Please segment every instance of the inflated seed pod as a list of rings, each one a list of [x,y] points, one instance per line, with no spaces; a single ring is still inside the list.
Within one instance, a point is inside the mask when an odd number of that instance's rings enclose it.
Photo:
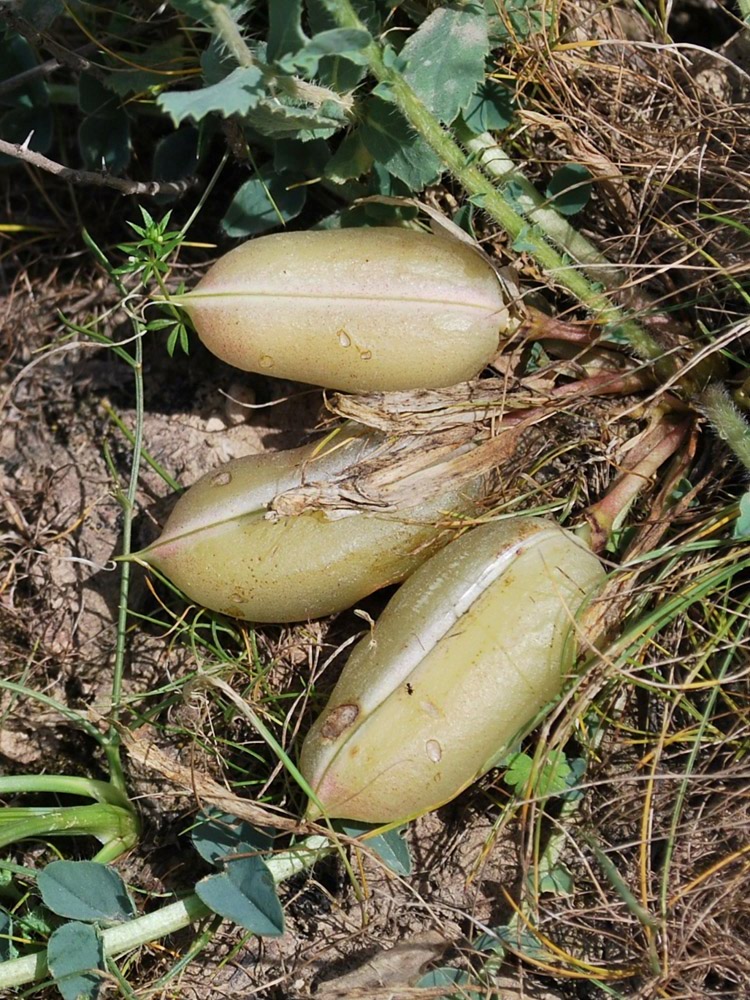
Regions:
[[[286,452],[270,453],[233,460],[202,477],[179,499],[158,540],[134,557],[158,569],[194,601],[219,612],[249,621],[278,623],[310,619],[344,610],[379,588],[401,580],[451,536],[437,525],[447,513],[471,510],[484,491],[484,477],[394,515],[355,511],[332,519],[323,511],[307,511],[270,520],[266,516],[274,496],[303,483],[322,482],[383,448],[384,436],[363,431],[343,430],[321,449],[319,443]]]
[[[440,806],[480,775],[561,689],[574,660],[574,641],[568,641],[576,614],[606,576],[598,558],[574,536],[549,520],[519,517],[478,527],[450,543],[415,571],[392,598],[373,629],[353,651],[323,713],[310,730],[301,752],[301,770],[328,816],[377,823],[402,821]],[[307,816],[316,819],[320,812],[311,801]]]
[[[452,240],[396,227],[273,234],[247,242],[219,259],[194,290],[173,300],[186,309],[202,341],[211,352],[238,368],[349,391],[367,391],[444,387],[474,377],[497,352],[508,317],[500,283],[493,269],[470,247]]]

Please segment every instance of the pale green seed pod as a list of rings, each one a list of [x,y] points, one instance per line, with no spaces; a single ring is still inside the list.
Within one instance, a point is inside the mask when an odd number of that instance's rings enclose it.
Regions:
[[[202,341],[210,351],[237,368],[349,391],[367,391],[446,387],[473,377],[496,355],[508,317],[501,285],[491,266],[469,246],[450,239],[398,228],[370,228],[274,234],[247,242],[219,259],[194,290],[173,300],[186,309]]]
[[[404,821],[446,803],[486,770],[561,689],[574,662],[575,642],[570,640],[576,614],[606,577],[598,558],[573,535],[552,522],[527,516],[486,524],[459,537],[423,564],[399,589],[372,630],[353,651],[323,713],[310,730],[302,748],[300,769],[328,816],[375,823]],[[311,801],[307,817],[315,819],[320,813]]]
[[[205,475],[179,499],[159,539],[134,557],[158,569],[195,602],[230,616],[260,623],[306,620],[344,610],[379,588],[400,581],[453,536],[438,524],[452,513],[473,510],[485,489],[485,477],[477,476],[473,483],[448,490],[438,499],[424,501],[395,514],[378,514],[356,510],[334,518],[319,509],[269,520],[269,506],[276,495],[305,483],[323,482],[384,448],[384,435],[348,429],[342,431],[321,449],[319,443],[295,450],[236,459]]]

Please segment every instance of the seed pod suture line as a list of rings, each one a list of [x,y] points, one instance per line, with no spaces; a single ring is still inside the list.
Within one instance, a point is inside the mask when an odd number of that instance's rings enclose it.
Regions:
[[[233,617],[260,623],[281,623],[305,620],[345,610],[379,588],[400,581],[456,534],[455,516],[477,512],[491,479],[483,470],[422,500],[417,494],[398,512],[359,510],[334,511],[330,517],[324,510],[308,509],[278,517],[271,510],[274,499],[288,491],[318,483],[321,490],[328,479],[334,479],[390,447],[387,437],[348,425],[327,441],[295,450],[236,459],[206,474],[179,499],[158,540],[133,557],[161,571],[193,601]]]
[[[186,309],[204,345],[223,360],[242,369],[349,391],[368,391],[450,386],[475,376],[496,354],[509,321],[504,290],[493,268],[470,247],[451,239],[394,227],[272,234],[243,244],[219,259],[192,291],[171,300]]]
[[[606,574],[599,560],[575,535],[542,518],[518,517],[471,529],[421,565],[398,590],[371,631],[353,650],[325,709],[308,734],[301,751],[301,771],[328,816],[375,823],[403,822],[446,803],[479,776],[561,690],[575,662],[574,621],[584,604],[603,582]],[[318,818],[318,809],[311,803],[307,818]]]

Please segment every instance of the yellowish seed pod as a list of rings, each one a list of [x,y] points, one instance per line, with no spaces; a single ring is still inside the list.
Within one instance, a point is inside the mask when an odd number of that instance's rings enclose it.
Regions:
[[[467,244],[398,227],[272,234],[246,243],[219,259],[194,290],[173,300],[186,309],[202,341],[210,351],[237,368],[349,391],[370,391],[444,387],[472,378],[495,356],[508,318],[500,282],[488,263]]]
[[[355,511],[334,518],[319,510],[268,519],[269,505],[278,494],[306,483],[323,482],[384,448],[384,435],[345,429],[322,448],[317,444],[289,451],[252,456],[231,461],[201,478],[179,499],[158,541],[134,557],[158,569],[195,602],[233,617],[261,623],[305,620],[344,610],[379,588],[402,580],[452,535],[438,525],[449,513],[473,510],[484,491],[485,478],[479,475],[472,484],[446,491],[438,500],[423,501],[394,515]]]
[[[598,558],[573,535],[552,522],[527,516],[484,525],[461,536],[424,563],[399,589],[370,633],[355,647],[323,713],[310,730],[302,748],[300,769],[328,816],[375,823],[404,821],[444,804],[485,771],[561,689],[574,660],[574,642],[568,642],[576,613],[606,577]],[[317,819],[320,810],[311,802],[307,817]]]

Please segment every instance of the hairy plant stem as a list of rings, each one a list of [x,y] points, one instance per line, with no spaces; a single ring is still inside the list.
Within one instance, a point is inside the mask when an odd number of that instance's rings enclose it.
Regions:
[[[701,398],[701,407],[721,439],[725,441],[729,447],[746,469],[750,470],[750,427],[731,399],[726,389],[720,384],[713,384],[706,389]]]
[[[265,63],[254,55],[244,40],[237,24],[232,17],[226,4],[207,0],[201,0],[202,5],[211,18],[215,30],[239,65],[246,68],[254,67],[262,72],[264,81],[270,89],[318,108],[328,101],[334,104],[345,114],[349,115],[353,108],[353,99],[326,87],[310,83],[299,78],[275,72]]]
[[[105,957],[113,957],[128,952],[149,942],[161,939],[213,913],[194,893],[181,900],[153,912],[102,931],[102,937]],[[325,837],[316,835],[308,838],[298,846],[273,856],[266,862],[274,880],[277,884],[310,867],[321,857],[334,849],[333,844]],[[0,963],[0,991],[16,987],[39,980],[48,975],[46,952],[41,951],[31,955]]]
[[[628,317],[568,261],[563,258],[546,240],[542,228],[537,224],[538,232],[508,203],[487,175],[469,161],[463,149],[427,108],[401,74],[385,64],[381,47],[374,41],[364,50],[371,71],[377,80],[387,87],[390,98],[464,189],[504,230],[514,241],[523,235],[529,253],[544,270],[578,299],[607,330],[609,336],[624,338],[638,355],[651,362],[660,362],[660,375],[665,378],[673,373],[675,366],[673,359],[664,359],[664,351],[655,339],[635,321]],[[349,0],[322,0],[339,27],[366,30]]]
[[[599,282],[609,289],[620,288],[626,281],[626,274],[608,259],[587,239],[576,230],[539,192],[509,155],[489,133],[473,134],[460,119],[454,129],[457,138],[490,177],[503,184],[513,182],[517,189],[514,193],[514,200],[528,220],[538,225],[553,242],[576,261],[591,280]]]

